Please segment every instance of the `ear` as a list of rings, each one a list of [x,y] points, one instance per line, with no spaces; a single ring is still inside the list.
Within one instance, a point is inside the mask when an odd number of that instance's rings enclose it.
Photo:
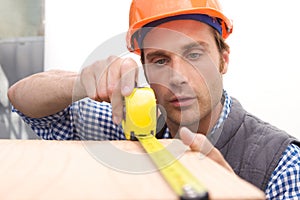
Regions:
[[[222,56],[221,58],[223,62],[221,63],[223,63],[223,67],[220,72],[222,74],[226,74],[226,73],[228,69],[229,60],[229,56],[230,52],[228,51],[222,51],[224,52],[220,55]]]

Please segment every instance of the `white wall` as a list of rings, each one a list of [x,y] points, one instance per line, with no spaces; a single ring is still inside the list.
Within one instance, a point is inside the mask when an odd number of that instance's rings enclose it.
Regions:
[[[45,41],[45,69],[59,68],[78,71],[91,52],[105,41],[119,34],[126,32],[128,25],[128,12],[130,5],[130,0],[75,0],[45,0]]]
[[[229,71],[225,78],[225,87],[229,90],[231,95],[237,97],[248,110],[261,118],[294,135],[300,139],[300,103],[300,96],[299,92],[300,80],[299,76],[300,72],[299,55],[300,39],[299,35],[300,27],[297,25],[300,18],[299,8],[300,4],[299,0],[289,0],[285,1],[271,0],[255,0],[249,1],[223,0],[224,10],[229,13],[234,21],[234,31],[228,41],[231,47],[231,61]]]
[[[299,5],[299,0],[280,1],[276,0],[254,0],[250,1],[222,0],[224,10],[234,20],[234,32],[227,40],[231,48],[231,59],[228,72],[224,79],[225,87],[230,94],[239,99],[244,107],[250,112],[299,138],[300,138],[300,103],[300,98],[298,86],[300,85],[299,52],[300,42],[298,22],[300,18]],[[104,43],[112,37],[117,38],[117,43],[112,43],[111,47],[115,49],[116,44],[121,44],[119,52],[125,53],[125,42],[119,34],[125,33],[128,26],[128,12],[131,0],[112,0],[108,1],[90,0],[62,0],[46,0],[46,23],[45,70],[56,68],[77,71],[85,64],[88,56],[100,45],[110,48],[110,43]],[[105,50],[101,49],[100,58],[105,55]],[[97,53],[92,56],[97,58]]]

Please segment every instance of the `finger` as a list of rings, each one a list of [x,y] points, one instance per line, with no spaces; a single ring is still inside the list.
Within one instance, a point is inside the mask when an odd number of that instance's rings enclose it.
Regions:
[[[113,120],[115,124],[120,124],[122,120],[123,114],[123,98],[121,92],[121,88],[120,84],[117,84],[113,93],[111,97],[111,101],[112,109]]]
[[[108,66],[106,62],[104,61],[100,61],[96,63],[97,67],[96,66],[95,72],[97,76],[97,84],[96,86],[97,90],[97,94],[102,101],[110,102],[109,93],[108,95],[107,86],[107,80]]]
[[[208,155],[214,148],[214,147],[209,141],[204,134],[196,134],[192,132],[187,128],[186,127],[182,127],[180,130],[180,137],[185,145],[186,145],[190,146],[191,150],[196,151],[198,151],[205,155]]]
[[[108,58],[109,65],[107,75],[107,91],[111,102],[113,119],[114,123],[119,124],[121,123],[123,114],[123,100],[121,92],[121,65],[123,61],[124,60],[114,56],[112,56]]]
[[[123,96],[127,96],[131,94],[134,88],[137,81],[138,69],[137,63],[132,59],[131,58],[127,58],[122,62],[121,69],[121,91]]]
[[[113,122],[116,124],[120,124],[122,120],[123,116],[123,102],[122,97],[119,92],[119,95],[113,94],[111,101],[112,109]]]
[[[233,169],[231,167],[224,158],[220,151],[214,147],[206,137],[205,135],[201,134],[196,134],[192,132],[188,129],[184,127],[180,129],[180,136],[184,144],[190,146],[191,150],[200,152],[219,164],[229,171],[229,172],[234,173]]]
[[[119,58],[114,56],[112,56],[107,59],[107,67],[108,65],[107,72],[107,80],[106,78],[107,91],[110,99],[112,99],[112,97],[113,93],[120,92],[120,83],[121,75],[120,70],[122,61],[123,60]]]

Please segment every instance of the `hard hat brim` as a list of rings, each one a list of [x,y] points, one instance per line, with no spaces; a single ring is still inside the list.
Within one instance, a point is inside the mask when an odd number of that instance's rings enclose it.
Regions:
[[[128,49],[133,52],[139,54],[141,54],[140,53],[139,49],[136,49],[137,47],[134,41],[132,41],[132,37],[135,33],[137,31],[148,23],[165,18],[178,15],[189,14],[203,14],[207,15],[211,17],[220,19],[224,22],[224,26],[222,32],[222,37],[225,39],[229,36],[232,31],[232,21],[220,12],[214,9],[210,8],[193,8],[195,9],[190,9],[175,11],[176,12],[165,13],[162,15],[158,15],[151,17],[146,18],[134,24],[130,27],[128,31],[126,40],[127,40]]]

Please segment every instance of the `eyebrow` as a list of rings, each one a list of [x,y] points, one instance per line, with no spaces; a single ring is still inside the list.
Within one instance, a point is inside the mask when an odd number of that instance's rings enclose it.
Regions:
[[[208,50],[209,45],[208,44],[208,43],[201,41],[195,41],[197,42],[192,42],[188,44],[183,46],[181,49],[184,51],[195,47],[199,47],[199,46],[204,48],[204,50]]]
[[[203,47],[204,50],[207,51],[209,46],[208,43],[201,41],[195,41],[197,42],[192,42],[188,44],[187,44],[182,47],[181,48],[182,51],[186,51],[193,48],[198,47]],[[158,56],[167,56],[169,51],[162,50],[158,50],[151,52],[145,56],[147,60],[151,60],[151,58]]]
[[[146,55],[146,59],[149,60],[150,60],[154,57],[159,56],[165,56],[167,53],[167,51],[161,50],[156,50],[158,51],[150,52],[150,53]]]

